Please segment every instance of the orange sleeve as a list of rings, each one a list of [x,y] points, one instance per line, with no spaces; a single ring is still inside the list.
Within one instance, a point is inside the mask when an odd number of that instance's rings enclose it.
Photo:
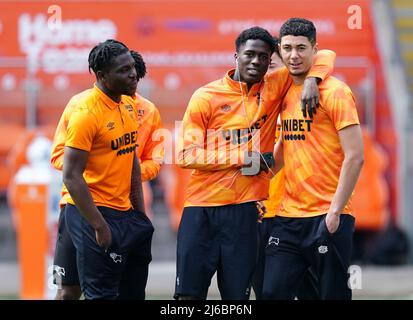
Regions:
[[[53,146],[52,148],[50,161],[53,167],[58,170],[63,170],[64,149],[67,132],[67,127],[71,114],[79,101],[79,96],[81,95],[76,95],[70,99],[65,108],[62,114],[57,127],[55,133],[53,141]]]
[[[53,167],[58,170],[63,170],[64,149],[67,132],[67,123],[69,118],[70,110],[74,107],[75,103],[71,100],[70,100],[63,112],[56,129],[53,141],[53,145],[51,153],[51,157],[50,161]]]
[[[271,99],[275,100],[279,99],[285,95],[290,87],[292,83],[292,78],[290,77],[288,69],[284,66],[268,74],[264,77],[267,79],[268,89]]]
[[[164,154],[163,139],[158,140],[160,141],[155,141],[153,135],[158,129],[162,129],[162,125],[159,111],[155,106],[151,129],[150,136],[146,142],[140,159],[141,163],[141,173],[142,181],[148,181],[154,179],[159,173],[161,166],[163,162]]]
[[[334,51],[325,49],[323,50],[318,51],[314,59],[312,67],[307,77],[312,77],[319,78],[322,80],[326,79],[327,77],[331,75],[334,70],[334,65],[336,58],[336,54]]]
[[[97,132],[98,125],[97,120],[95,115],[90,112],[86,106],[77,106],[73,112],[69,120],[67,130],[67,135],[65,145],[66,146],[90,152],[93,142],[94,138]]]
[[[337,131],[351,125],[360,124],[355,104],[355,100],[350,88],[346,87],[338,87],[333,90],[331,90],[324,103],[324,108],[325,108]]]
[[[177,143],[178,157],[178,165],[183,168],[194,169],[209,171],[214,171],[223,170],[231,168],[240,168],[243,157],[241,152],[238,152],[235,161],[231,161],[233,157],[231,157],[226,147],[218,150],[214,147],[212,151],[208,146],[206,142],[208,123],[211,112],[211,108],[208,97],[199,92],[195,92],[189,103],[183,119],[182,124]]]
[[[60,119],[54,135],[53,145],[51,155],[50,161],[53,167],[58,170],[62,170],[63,169],[64,147],[65,142],[66,130],[64,118],[64,113],[63,113]]]

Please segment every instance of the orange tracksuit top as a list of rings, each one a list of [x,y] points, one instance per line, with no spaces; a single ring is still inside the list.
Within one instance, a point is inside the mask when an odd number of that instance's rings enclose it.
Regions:
[[[253,176],[247,176],[242,174],[240,169],[244,162],[245,151],[250,150],[258,151],[262,153],[273,151],[273,146],[277,120],[281,107],[281,102],[292,82],[287,69],[285,67],[265,76],[261,83],[255,83],[248,92],[246,84],[235,81],[231,78],[235,71],[231,70],[221,79],[210,83],[197,90],[191,98],[184,116],[178,142],[179,165],[184,168],[193,169],[186,193],[185,207],[196,206],[219,206],[267,199],[270,175],[263,173]],[[324,79],[332,72],[335,59],[335,53],[328,50],[321,50],[316,56],[313,66],[308,76]]]

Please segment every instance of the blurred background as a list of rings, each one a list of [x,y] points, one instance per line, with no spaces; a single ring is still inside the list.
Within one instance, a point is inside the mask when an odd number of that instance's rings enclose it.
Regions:
[[[263,27],[276,36],[282,23],[290,17],[305,17],[316,24],[319,48],[333,49],[337,54],[334,75],[347,83],[354,92],[362,125],[366,160],[354,197],[356,228],[353,261],[361,280],[353,291],[356,298],[413,298],[413,258],[411,250],[413,243],[413,106],[411,97],[413,90],[413,0],[371,0],[357,1],[337,0],[265,1],[199,0],[57,1],[0,1],[0,299],[40,299],[53,297],[55,289],[51,283],[51,263],[54,249],[61,177],[48,164],[50,142],[63,109],[71,97],[93,85],[94,76],[88,73],[87,57],[94,44],[114,37],[142,54],[149,72],[139,85],[139,93],[154,102],[159,109],[164,126],[171,130],[182,117],[189,99],[195,89],[224,75],[226,71],[234,66],[234,40],[242,30],[255,25]],[[174,286],[176,238],[188,173],[172,164],[164,164],[158,178],[145,185],[146,200],[155,227],[153,257],[148,284],[148,299],[172,299]],[[211,289],[209,298],[218,297],[215,284]]]

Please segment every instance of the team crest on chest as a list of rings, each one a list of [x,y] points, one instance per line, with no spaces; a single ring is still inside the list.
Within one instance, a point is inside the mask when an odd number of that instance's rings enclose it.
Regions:
[[[126,110],[127,110],[129,115],[132,120],[136,121],[137,119],[137,118],[134,108],[130,105],[126,105],[124,106]]]
[[[108,122],[106,127],[107,127],[109,131],[114,129],[115,127],[115,123],[113,121],[109,121],[111,122]]]

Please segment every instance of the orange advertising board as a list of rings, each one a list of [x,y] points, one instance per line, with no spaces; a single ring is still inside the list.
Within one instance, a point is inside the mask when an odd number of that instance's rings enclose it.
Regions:
[[[155,81],[157,85],[174,88],[180,85],[198,86],[221,76],[227,68],[233,66],[234,40],[243,29],[255,25],[263,26],[276,36],[282,23],[291,16],[302,16],[313,20],[317,26],[319,47],[334,49],[340,57],[371,56],[372,34],[368,7],[369,1],[301,1],[297,3],[286,1],[237,1],[178,1],[147,1],[4,1],[0,3],[0,55],[8,57],[27,57],[33,72],[42,79],[45,85],[54,85],[57,89],[64,87],[66,83],[89,86],[94,77],[84,77],[87,72],[87,56],[91,48],[97,43],[108,38],[116,38],[142,53],[150,68],[149,78]],[[362,29],[349,29],[352,15],[348,11],[350,6],[357,4],[362,11]],[[168,76],[172,69],[178,77]],[[59,75],[69,76],[70,80],[63,80]]]
[[[140,84],[140,92],[159,107],[164,124],[181,119],[192,92],[202,85],[221,77],[230,68],[234,66],[235,38],[243,29],[256,25],[264,27],[276,36],[283,21],[291,17],[304,17],[313,21],[316,25],[319,48],[328,48],[337,52],[337,60],[335,74],[348,83],[357,96],[359,110],[362,117],[373,129],[375,137],[389,154],[390,168],[387,178],[390,185],[393,212],[397,212],[396,201],[397,139],[393,125],[391,109],[385,91],[380,58],[375,42],[370,0],[306,0],[298,1],[276,0],[176,0],[95,1],[0,1],[0,102],[0,111],[6,114],[27,102],[24,98],[17,95],[15,99],[8,99],[13,91],[23,88],[28,73],[34,78],[39,89],[36,97],[38,124],[56,123],[65,105],[71,96],[91,86],[95,78],[88,73],[87,58],[90,49],[98,42],[110,38],[117,38],[142,54],[147,64],[148,74]]]

